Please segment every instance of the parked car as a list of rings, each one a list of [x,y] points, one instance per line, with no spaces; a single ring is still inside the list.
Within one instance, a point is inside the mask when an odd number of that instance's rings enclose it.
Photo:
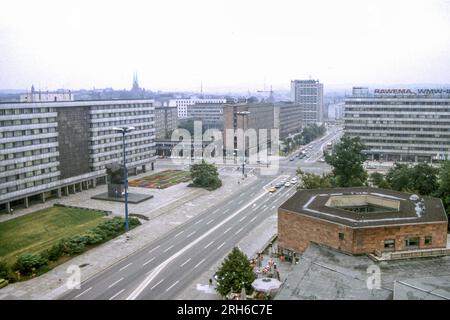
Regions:
[[[290,187],[291,185],[291,183],[289,182],[287,182],[283,185],[286,187]]]
[[[269,188],[269,192],[272,193],[276,192],[276,188],[272,186],[272,187]]]
[[[283,185],[283,183],[277,183],[275,186],[275,188],[281,188]]]

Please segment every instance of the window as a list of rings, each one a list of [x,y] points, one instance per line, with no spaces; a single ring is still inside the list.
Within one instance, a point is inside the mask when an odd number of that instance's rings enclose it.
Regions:
[[[344,233],[339,233],[339,240],[344,240]]]
[[[415,238],[410,238],[405,240],[405,247],[408,249],[414,248],[418,248],[419,246],[419,237],[413,237]]]
[[[424,243],[426,244],[424,245],[431,245],[432,243],[432,236],[426,236],[425,239]]]
[[[395,240],[393,239],[389,239],[384,241],[384,249],[387,250],[395,250]]]

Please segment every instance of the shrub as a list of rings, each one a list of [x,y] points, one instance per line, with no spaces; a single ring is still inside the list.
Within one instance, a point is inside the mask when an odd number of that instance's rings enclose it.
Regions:
[[[8,285],[8,280],[1,278],[0,279],[0,288],[2,288]]]
[[[87,240],[85,244],[88,245],[92,245],[100,243],[104,240],[104,237],[99,234],[98,234],[94,232],[91,232],[84,235],[84,236]]]
[[[4,278],[6,279],[11,270],[10,269],[6,262],[2,261],[0,261],[0,278]]]
[[[49,249],[45,252],[46,257],[51,261],[55,261],[59,259],[64,253],[64,249],[63,246],[60,241],[54,245]]]
[[[142,224],[141,223],[139,220],[139,219],[132,217],[130,218],[129,219],[129,227],[132,228],[136,227]]]
[[[32,254],[29,253],[19,256],[14,266],[14,269],[26,275],[31,273],[31,272],[40,268],[47,265],[48,264],[48,260],[46,258],[39,254]]]
[[[73,255],[78,254],[84,251],[85,247],[85,241],[83,237],[79,236],[74,236],[74,237],[63,239],[60,242],[63,252],[64,253],[70,256]]]

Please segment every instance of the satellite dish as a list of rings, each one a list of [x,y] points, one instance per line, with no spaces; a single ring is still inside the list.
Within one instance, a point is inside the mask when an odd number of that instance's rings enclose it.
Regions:
[[[414,201],[418,201],[419,200],[419,196],[415,194],[412,194],[409,198],[409,200]]]

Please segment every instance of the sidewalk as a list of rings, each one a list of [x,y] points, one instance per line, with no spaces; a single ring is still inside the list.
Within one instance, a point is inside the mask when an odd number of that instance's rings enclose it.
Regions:
[[[236,187],[236,178],[222,177],[223,186],[217,190],[210,192],[195,188],[191,189],[203,191],[200,195],[187,201],[178,201],[177,205],[169,204],[170,210],[164,207],[153,210],[149,221],[145,222],[139,227],[129,232],[131,239],[127,241],[124,235],[105,243],[78,256],[57,267],[49,272],[29,281],[11,284],[0,290],[0,299],[55,299],[67,290],[65,280],[71,275],[65,271],[71,265],[87,265],[82,268],[82,282],[130,255],[144,246],[159,238],[176,227],[203,212],[216,203],[218,199],[224,199],[239,191]],[[257,177],[249,177],[240,185],[245,186],[254,182]]]
[[[262,251],[275,234],[277,234],[277,215],[274,214],[263,221],[259,226],[254,229],[240,241],[237,246],[246,254],[249,259],[255,257],[258,252]],[[213,282],[213,286],[209,286],[209,281],[220,267],[224,259],[228,254],[219,259],[218,259],[216,263],[210,267],[210,269],[202,274],[185,289],[179,293],[179,295],[174,299],[181,300],[221,300],[222,298],[214,289],[215,282]]]

